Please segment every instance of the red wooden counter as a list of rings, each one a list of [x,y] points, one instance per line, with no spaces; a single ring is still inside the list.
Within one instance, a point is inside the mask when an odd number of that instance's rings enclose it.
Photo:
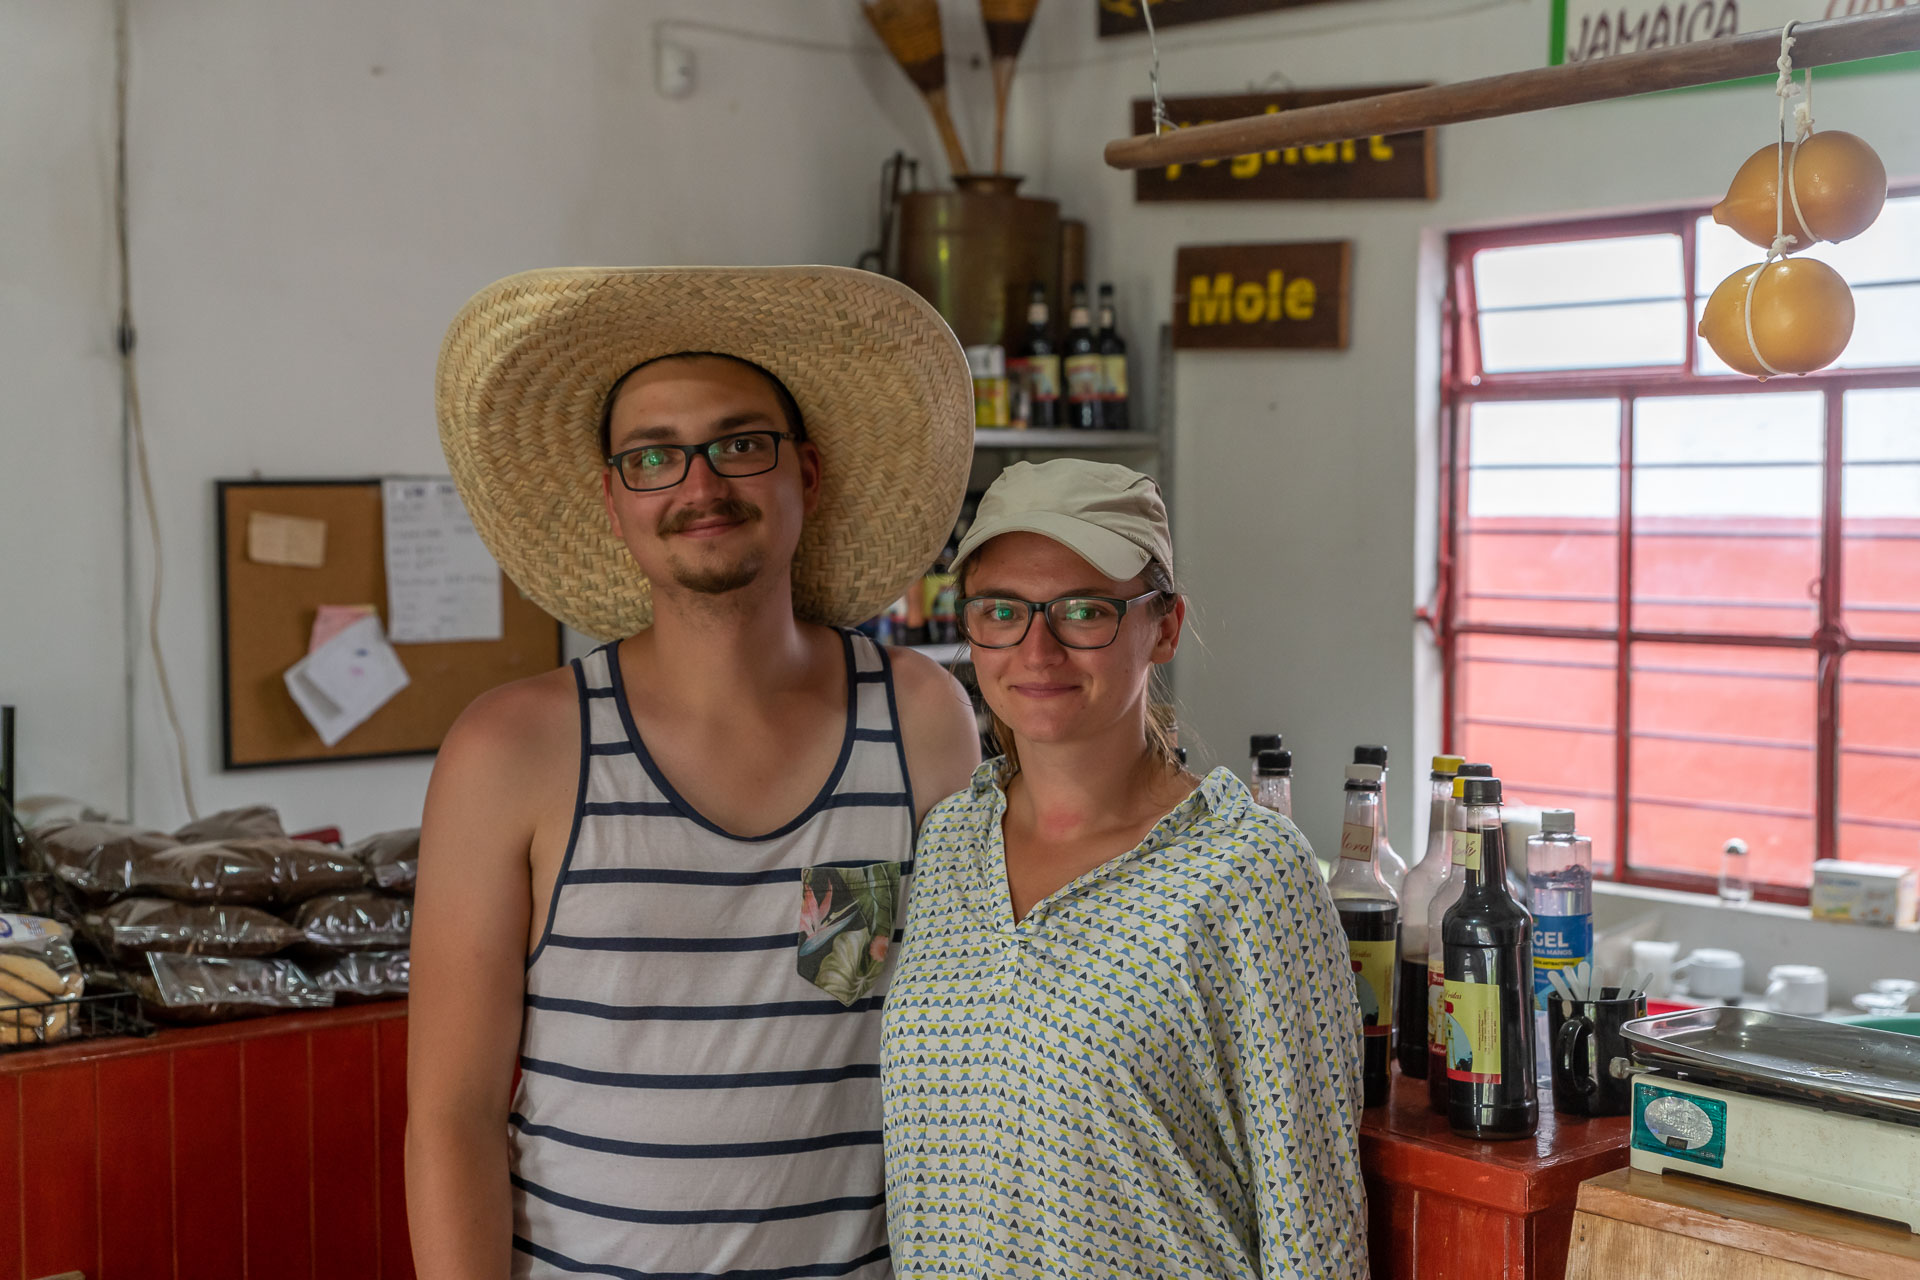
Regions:
[[[0,1055],[0,1280],[30,1280],[76,1270],[95,1280],[410,1280],[413,1274],[406,1229],[403,1174],[406,1032],[404,1001],[163,1032],[151,1038],[97,1040]]]
[[[1452,1136],[1444,1118],[1427,1110],[1427,1081],[1402,1078],[1395,1067],[1389,1105],[1365,1112],[1360,1147],[1369,1203],[1369,1242],[1373,1280],[1563,1280],[1579,1183],[1627,1164],[1629,1130],[1626,1116],[1589,1120],[1557,1116],[1543,1091],[1539,1128],[1531,1140],[1479,1142]]]

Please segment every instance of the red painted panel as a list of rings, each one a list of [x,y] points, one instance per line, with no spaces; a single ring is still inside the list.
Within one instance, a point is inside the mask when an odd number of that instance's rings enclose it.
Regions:
[[[378,1193],[376,1070],[377,1027],[364,1024],[315,1031],[310,1037],[312,1066],[314,1266],[317,1277],[372,1277],[377,1273]]]
[[[1522,1220],[1476,1205],[1423,1191],[1417,1198],[1417,1249],[1413,1269],[1398,1276],[1423,1280],[1521,1280],[1522,1252],[1511,1239],[1519,1231]]]
[[[381,1280],[415,1280],[407,1221],[405,1187],[407,1024],[404,1018],[395,1018],[379,1023],[377,1103],[378,1107],[379,1255]]]
[[[95,1120],[95,1066],[78,1062],[25,1073],[20,1078],[20,1155],[23,1172],[24,1230],[23,1269],[28,1276],[42,1276],[77,1270],[93,1275],[98,1269],[99,1214]]]
[[[311,1120],[308,1038],[305,1034],[249,1040],[242,1047],[242,1124],[245,1170],[246,1273],[250,1280],[291,1280],[312,1276]]]
[[[0,1077],[0,1280],[22,1280],[23,1207],[21,1202],[20,1163],[17,1157],[20,1129],[20,1097],[17,1077]]]
[[[241,1114],[241,1053],[237,1043],[220,1043],[170,1052],[173,1107],[172,1125],[175,1245],[178,1280],[243,1280],[243,1168]]]
[[[1367,1200],[1369,1267],[1371,1280],[1390,1280],[1414,1276],[1414,1223],[1417,1194],[1412,1188],[1395,1184],[1370,1172],[1364,1177]]]
[[[173,1266],[172,1173],[169,1151],[169,1072],[165,1056],[147,1055],[104,1060],[98,1066],[99,1181],[101,1210],[100,1280],[142,1280],[170,1274]]]

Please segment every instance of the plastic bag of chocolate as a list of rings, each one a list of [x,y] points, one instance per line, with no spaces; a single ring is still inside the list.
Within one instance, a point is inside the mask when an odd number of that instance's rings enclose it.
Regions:
[[[80,933],[103,953],[122,965],[142,966],[145,952],[160,951],[231,957],[256,957],[272,954],[302,941],[299,929],[255,907],[188,903],[160,898],[129,898],[84,914],[79,923]]]
[[[134,890],[136,864],[143,858],[179,846],[172,836],[126,824],[106,822],[66,821],[33,828],[29,845],[40,868],[52,874],[86,901],[103,902]]]
[[[410,954],[407,950],[350,952],[309,968],[310,976],[321,989],[331,992],[340,1004],[406,997],[409,988]]]
[[[66,924],[38,916],[0,914],[0,1047],[40,1043],[62,1038],[71,1032],[71,1002],[84,994],[85,981]]]
[[[131,877],[133,891],[192,903],[266,906],[287,906],[319,894],[360,887],[365,883],[365,872],[357,860],[319,843],[283,838],[256,838],[183,845],[144,855],[136,860]]]
[[[285,838],[287,834],[276,808],[261,804],[225,810],[190,822],[173,832],[174,838],[185,845],[213,841],[267,837]]]
[[[308,1010],[330,1007],[334,1000],[291,960],[197,956],[155,951],[147,956],[148,973],[127,972],[128,986],[136,992],[149,1018],[176,1023],[206,1023],[226,1021],[291,1010]]]
[[[368,871],[375,885],[384,890],[412,894],[416,880],[420,832],[417,827],[376,834],[366,838],[349,847],[346,853],[357,858]]]
[[[332,894],[308,900],[290,918],[308,944],[332,952],[404,948],[409,946],[412,904],[409,898],[389,896],[373,890],[354,893]]]

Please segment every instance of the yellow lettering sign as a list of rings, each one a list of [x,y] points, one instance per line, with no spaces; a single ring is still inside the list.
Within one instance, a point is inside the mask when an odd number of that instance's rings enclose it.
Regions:
[[[1189,325],[1195,326],[1228,323],[1231,318],[1230,302],[1233,290],[1233,276],[1228,273],[1219,273],[1210,280],[1205,276],[1196,276],[1191,279],[1189,302]]]
[[[1305,278],[1296,278],[1287,285],[1285,290],[1284,311],[1289,320],[1304,321],[1312,318],[1317,300],[1317,290],[1312,280]]]
[[[1394,155],[1394,150],[1383,135],[1374,135],[1369,138],[1369,155],[1372,160],[1379,161],[1387,161],[1392,159]]]
[[[1267,318],[1266,294],[1258,282],[1249,281],[1241,284],[1235,289],[1233,296],[1234,318],[1243,323],[1257,323]]]
[[[1264,285],[1257,281],[1236,282],[1231,272],[1192,276],[1189,283],[1189,326],[1217,325],[1235,322],[1250,324],[1286,320],[1303,321],[1312,319],[1317,305],[1317,288],[1311,279],[1301,277],[1288,280],[1281,270],[1268,271]]]

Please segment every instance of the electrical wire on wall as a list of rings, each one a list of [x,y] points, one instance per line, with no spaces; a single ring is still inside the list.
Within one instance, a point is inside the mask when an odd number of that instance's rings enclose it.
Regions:
[[[119,309],[115,339],[121,362],[124,478],[125,590],[129,628],[127,671],[127,815],[130,820],[134,813],[135,768],[133,692],[137,645],[132,633],[135,563],[132,532],[132,478],[137,475],[151,541],[152,572],[148,603],[146,640],[174,743],[182,797],[190,821],[199,817],[191,785],[187,748],[159,639],[163,557],[160,529],[138,395],[135,330],[131,310],[127,165],[128,93],[130,53],[129,0],[114,0],[115,71],[115,146],[114,211],[118,275]]]

